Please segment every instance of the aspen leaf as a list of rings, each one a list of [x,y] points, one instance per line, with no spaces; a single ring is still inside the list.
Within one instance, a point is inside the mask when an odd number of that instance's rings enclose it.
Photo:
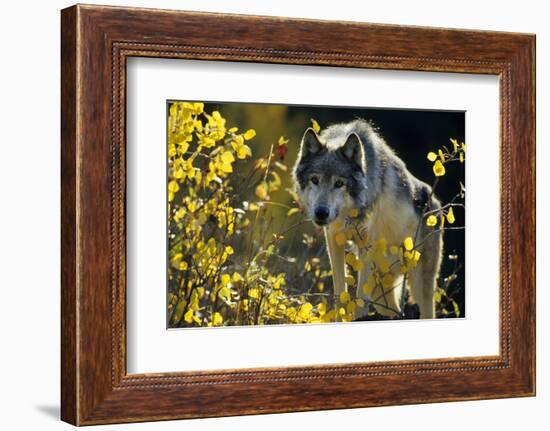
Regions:
[[[437,176],[441,176],[445,175],[445,168],[442,162],[438,159],[434,164],[433,167],[433,171],[436,177]]]
[[[350,293],[346,291],[344,291],[340,294],[339,298],[341,303],[345,304],[349,302],[351,298]]]
[[[287,212],[287,216],[291,216],[295,214],[300,212],[300,209],[298,208],[292,208]]]
[[[437,223],[437,217],[434,215],[429,215],[426,221],[426,225],[430,227],[432,227],[436,225]]]
[[[212,325],[214,326],[218,326],[222,324],[223,322],[223,316],[218,312],[214,312],[212,316]]]
[[[454,214],[453,209],[451,206],[446,216],[447,220],[450,223],[448,224],[453,224],[455,222],[455,218]]]
[[[336,234],[335,239],[336,243],[341,246],[345,245],[347,238],[345,232],[340,232]]]
[[[245,140],[249,140],[253,139],[256,135],[256,131],[253,129],[249,129],[243,135]]]
[[[319,133],[321,128],[317,121],[315,119],[311,118],[312,127],[316,133]]]

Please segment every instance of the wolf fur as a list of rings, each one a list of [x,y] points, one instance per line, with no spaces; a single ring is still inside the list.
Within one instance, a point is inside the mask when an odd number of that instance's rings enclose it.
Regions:
[[[401,246],[406,237],[417,238],[417,243],[423,241],[420,260],[415,268],[408,276],[407,285],[412,301],[418,305],[421,318],[433,318],[435,314],[434,293],[442,259],[443,240],[442,233],[427,227],[421,219],[424,211],[440,208],[440,202],[433,194],[430,186],[412,175],[404,163],[386,143],[369,122],[361,119],[347,123],[331,125],[318,135],[311,127],[305,131],[293,173],[296,190],[302,205],[315,224],[323,227],[333,275],[334,294],[338,295],[346,290],[345,275],[345,246],[337,243],[338,226],[342,226],[351,210],[356,210],[367,233],[367,246],[371,246],[378,238],[385,238],[388,246],[394,245]],[[379,313],[391,316],[400,311],[401,282],[397,282],[383,293],[383,303],[374,304]],[[371,272],[372,262],[368,262],[366,253],[358,253],[363,268],[358,273],[358,286],[363,286]],[[398,264],[390,268],[397,281],[401,277]],[[362,295],[362,289],[358,289],[358,295]]]

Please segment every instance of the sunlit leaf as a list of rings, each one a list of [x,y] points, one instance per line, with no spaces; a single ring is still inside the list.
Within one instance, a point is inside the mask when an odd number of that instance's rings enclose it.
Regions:
[[[312,127],[316,133],[319,133],[321,128],[319,124],[315,119],[311,118]]]
[[[455,218],[454,214],[453,209],[454,208],[450,207],[447,213],[446,217],[449,224],[453,224],[455,222]]]

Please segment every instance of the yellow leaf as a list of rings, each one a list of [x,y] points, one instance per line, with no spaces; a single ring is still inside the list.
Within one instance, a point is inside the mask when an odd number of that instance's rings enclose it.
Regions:
[[[200,102],[197,102],[193,104],[193,109],[195,114],[197,114],[197,115],[202,113],[204,109],[204,103]]]
[[[460,309],[457,303],[455,302],[453,302],[453,307],[455,314],[456,317],[460,317]]]
[[[327,310],[326,309],[326,304],[324,303],[319,303],[317,306],[317,310],[320,315],[321,315],[325,314]]]
[[[307,302],[301,306],[298,312],[298,315],[303,319],[307,319],[310,315],[311,312],[313,308],[312,304],[308,302]]]
[[[438,159],[434,164],[433,167],[433,171],[436,176],[442,176],[446,173],[445,168],[442,162]]]
[[[363,308],[365,305],[365,301],[361,298],[359,298],[355,301],[357,306]]]
[[[235,136],[232,143],[232,146],[235,150],[235,148],[244,144],[244,138],[242,135],[238,135],[236,136]]]
[[[336,317],[336,310],[331,310],[324,314],[322,320],[324,322],[331,322],[335,321]]]
[[[393,275],[390,273],[386,273],[382,279],[381,281],[382,285],[385,289],[390,289],[388,288],[392,287],[394,280]]]
[[[200,144],[200,145],[206,148],[210,148],[216,145],[216,141],[212,138],[206,136],[202,136],[199,138]]]
[[[176,193],[179,189],[179,185],[178,185],[177,181],[173,180],[169,182],[168,187],[168,191],[172,193]]]
[[[174,157],[177,153],[176,148],[174,144],[169,144],[168,149],[168,157]]]
[[[187,323],[191,323],[195,320],[193,318],[194,316],[194,310],[190,309],[185,313],[184,318],[184,319]]]
[[[292,215],[300,212],[300,209],[298,208],[292,208],[287,212],[287,216],[291,216]]]
[[[426,221],[426,225],[430,227],[432,227],[436,225],[437,223],[437,217],[434,215],[429,215]]]
[[[345,262],[351,266],[355,265],[354,264],[357,260],[357,258],[354,253],[347,253],[345,257]]]
[[[347,238],[345,232],[340,232],[336,234],[335,239],[336,243],[341,246],[345,245]]]
[[[170,116],[176,116],[178,112],[178,103],[172,103],[170,106]]]
[[[453,209],[451,206],[446,216],[447,220],[450,223],[448,224],[453,224],[455,222],[455,218],[454,214]]]
[[[243,135],[245,140],[250,140],[256,136],[256,131],[253,129],[249,129]]]
[[[261,183],[256,187],[256,191],[255,192],[257,197],[262,200],[266,199],[268,195],[267,190],[265,183]]]
[[[430,162],[434,162],[437,158],[437,154],[433,152],[429,152],[427,156],[427,157]]]
[[[279,136],[281,137],[278,140],[278,145],[283,146],[281,145],[285,145],[290,141],[283,136]]]
[[[174,316],[174,320],[178,321],[181,319],[183,310],[186,304],[186,301],[183,299],[177,304]]]
[[[339,298],[341,303],[345,304],[349,302],[351,298],[350,293],[346,291],[344,291],[340,294]]]
[[[455,153],[458,149],[458,141],[455,139],[451,138],[450,141],[453,145],[454,151]]]
[[[178,209],[174,216],[174,220],[177,222],[179,222],[186,214],[186,209],[183,207],[182,207]]]
[[[259,293],[260,293],[258,288],[249,288],[248,291],[248,296],[252,298],[257,299],[259,298]]]
[[[181,154],[185,153],[187,152],[189,147],[189,143],[185,141],[183,141],[177,144],[179,145]]]
[[[246,157],[250,157],[252,154],[251,150],[249,146],[242,144],[237,150],[237,157],[240,159],[245,159]]]
[[[225,301],[229,301],[231,298],[231,290],[227,287],[222,287],[218,292],[218,297],[221,299]]]
[[[404,246],[407,251],[409,251],[413,249],[414,245],[413,240],[411,237],[407,237],[404,241]]]
[[[311,118],[311,121],[313,128],[316,133],[319,133],[321,128],[317,121],[315,119]]]
[[[221,156],[221,160],[226,164],[231,164],[235,159],[232,153],[228,151],[225,151]]]
[[[212,316],[212,323],[214,326],[218,326],[222,324],[223,322],[223,316],[218,312],[214,312]]]
[[[353,286],[355,283],[355,278],[353,276],[349,275],[348,274],[345,278],[345,281],[347,285]]]
[[[297,312],[295,308],[296,307],[290,307],[286,310],[286,314],[288,318],[292,321],[296,318]]]
[[[228,163],[222,163],[221,166],[221,170],[226,173],[230,173],[233,172],[232,165]]]
[[[268,182],[268,187],[269,191],[276,191],[278,190],[282,183],[281,179],[278,173],[274,171],[270,173],[273,179],[273,180]]]

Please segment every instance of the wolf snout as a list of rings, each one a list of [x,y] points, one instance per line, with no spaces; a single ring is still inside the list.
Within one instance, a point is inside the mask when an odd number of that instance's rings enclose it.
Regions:
[[[315,221],[319,224],[324,224],[328,221],[330,214],[330,210],[328,206],[324,205],[319,205],[317,206],[316,206],[314,211]]]

